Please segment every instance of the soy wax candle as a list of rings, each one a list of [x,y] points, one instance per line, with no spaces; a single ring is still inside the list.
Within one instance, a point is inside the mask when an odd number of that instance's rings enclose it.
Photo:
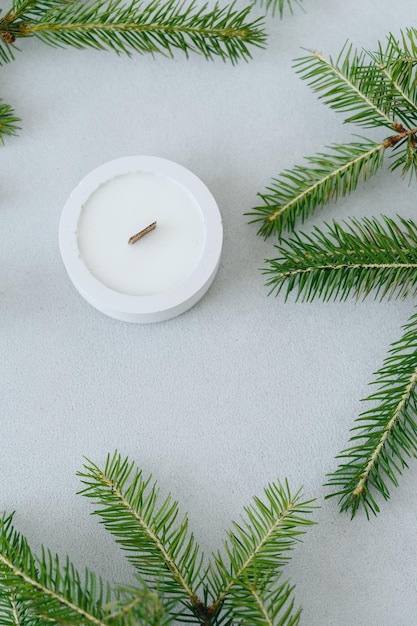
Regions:
[[[213,280],[219,265],[222,245],[222,225],[221,216],[213,196],[199,178],[182,166],[159,157],[138,156],[120,159],[104,164],[86,176],[74,190],[65,204],[60,222],[59,237],[60,251],[71,281],[82,296],[101,312],[120,320],[141,323],[163,321],[185,312],[205,294]]]

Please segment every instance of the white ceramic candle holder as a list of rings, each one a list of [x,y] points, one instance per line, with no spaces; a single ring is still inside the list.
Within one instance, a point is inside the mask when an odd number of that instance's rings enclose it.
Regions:
[[[72,192],[64,207],[59,228],[59,245],[63,261],[72,282],[80,294],[93,306],[104,314],[123,321],[145,323],[164,321],[183,313],[199,301],[211,285],[219,266],[223,235],[221,215],[213,196],[200,179],[184,167],[162,158],[147,156],[133,156],[119,159],[106,163],[89,173]],[[156,228],[133,244],[127,243],[131,237],[156,221]]]

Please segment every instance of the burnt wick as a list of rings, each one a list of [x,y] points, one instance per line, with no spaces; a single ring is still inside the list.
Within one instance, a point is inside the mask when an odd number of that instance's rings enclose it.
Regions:
[[[128,241],[128,244],[133,244],[135,243],[144,236],[148,233],[155,229],[157,225],[157,222],[155,221],[137,233],[131,236]]]

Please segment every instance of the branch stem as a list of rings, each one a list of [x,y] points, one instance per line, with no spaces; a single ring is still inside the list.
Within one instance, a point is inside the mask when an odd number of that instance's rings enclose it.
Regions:
[[[286,278],[322,270],[329,270],[336,271],[346,269],[395,269],[404,268],[417,270],[417,263],[404,264],[404,263],[391,263],[385,264],[373,263],[365,264],[350,264],[330,265],[314,266],[293,271],[283,272],[278,277]]]
[[[250,592],[254,599],[263,617],[265,626],[274,626],[274,624],[269,615],[260,595],[259,594],[256,590],[256,588],[251,585],[250,588]]]
[[[216,28],[200,28],[181,25],[177,26],[166,24],[155,24],[151,23],[139,24],[137,22],[127,23],[106,23],[95,22],[83,24],[77,23],[56,24],[42,23],[35,24],[30,26],[24,25],[21,31],[21,36],[32,36],[39,32],[60,32],[64,31],[81,32],[97,31],[120,32],[163,32],[174,33],[179,32],[187,34],[198,34],[202,36],[216,36],[224,38],[229,38],[236,37],[245,38],[248,34],[248,29]]]
[[[417,127],[407,130],[405,130],[398,134],[394,136],[388,137],[384,142],[384,147],[392,147],[402,140],[408,137],[415,135],[417,132]]]

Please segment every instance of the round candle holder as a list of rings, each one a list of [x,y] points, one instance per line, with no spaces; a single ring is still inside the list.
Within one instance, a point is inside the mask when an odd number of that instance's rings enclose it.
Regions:
[[[59,246],[64,265],[73,284],[83,298],[102,313],[119,320],[136,323],[148,323],[164,321],[184,313],[201,299],[210,287],[219,266],[223,236],[221,215],[215,200],[203,182],[185,167],[165,159],[149,156],[133,156],[110,161],[90,172],[74,189],[64,206],[59,227]],[[131,244],[136,232],[150,226],[148,234]],[[143,198],[139,192],[136,203],[135,189],[143,186]],[[117,202],[112,202],[117,191]],[[150,222],[157,221],[156,229]]]

